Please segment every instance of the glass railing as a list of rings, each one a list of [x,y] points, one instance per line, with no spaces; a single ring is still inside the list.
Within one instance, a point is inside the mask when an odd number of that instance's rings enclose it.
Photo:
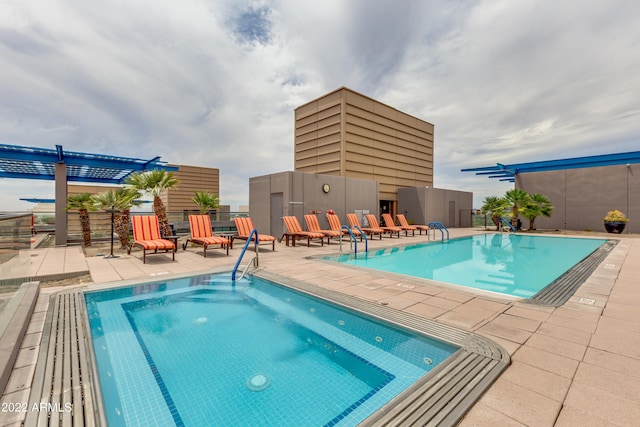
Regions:
[[[29,213],[0,213],[0,264],[3,264],[19,255],[19,251],[30,248],[32,232],[32,215]]]
[[[111,231],[111,214],[104,211],[97,211],[93,212],[89,212],[89,219],[91,230],[91,238],[96,240],[109,239]],[[236,231],[235,224],[233,219],[237,217],[247,217],[250,215],[246,212],[211,212],[209,213],[214,231],[219,232],[232,231]],[[189,215],[194,214],[199,214],[199,211],[195,211],[167,212],[169,223],[173,225],[175,232],[179,234],[189,234]],[[82,242],[82,231],[79,212],[67,212],[67,229],[68,241],[73,242]],[[55,213],[36,213],[34,216],[34,228],[37,233],[51,233],[55,232]],[[150,211],[144,212],[132,212],[131,215],[153,215],[154,213]]]

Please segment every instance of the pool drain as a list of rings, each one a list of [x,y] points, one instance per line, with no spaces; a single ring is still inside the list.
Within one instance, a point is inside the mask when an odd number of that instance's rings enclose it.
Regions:
[[[255,392],[259,392],[264,390],[270,386],[271,379],[267,375],[263,374],[256,374],[251,377],[246,381],[246,385],[248,389]]]

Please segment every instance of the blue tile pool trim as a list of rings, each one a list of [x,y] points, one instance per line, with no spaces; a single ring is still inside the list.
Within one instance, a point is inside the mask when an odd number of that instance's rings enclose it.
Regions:
[[[134,320],[126,309],[123,308],[127,318],[147,361],[164,399],[177,427],[184,427],[185,425],[164,382],[160,373],[137,328]]]

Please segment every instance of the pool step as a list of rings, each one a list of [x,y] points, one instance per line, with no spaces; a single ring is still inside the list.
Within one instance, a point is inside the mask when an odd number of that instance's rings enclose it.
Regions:
[[[90,426],[102,425],[98,420],[95,392],[92,379],[89,344],[83,323],[86,319],[84,302],[80,291],[57,293],[51,298],[42,336],[42,340],[29,401],[29,409],[23,426]]]

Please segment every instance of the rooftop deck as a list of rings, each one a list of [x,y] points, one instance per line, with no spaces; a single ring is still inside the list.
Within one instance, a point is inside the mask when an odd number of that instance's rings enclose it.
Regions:
[[[275,252],[265,248],[260,251],[260,268],[266,271],[390,307],[483,335],[504,347],[512,356],[512,364],[481,398],[462,420],[461,425],[515,425],[544,426],[633,425],[640,416],[640,315],[636,307],[640,300],[637,279],[640,275],[640,238],[621,235],[619,243],[574,295],[560,307],[543,306],[486,294],[480,294],[426,280],[410,279],[380,272],[370,272],[308,259],[312,255],[338,253],[338,244],[288,247],[277,243]],[[30,278],[43,276],[60,279],[90,273],[90,283],[82,285],[93,289],[123,280],[147,279],[178,274],[205,272],[220,268],[231,269],[240,251],[236,246],[227,258],[221,250],[209,250],[203,259],[201,246],[178,252],[174,263],[169,256],[148,256],[146,265],[142,263],[142,252],[134,250],[130,255],[123,254],[118,258],[86,257],[78,246],[27,251],[21,270]],[[2,404],[28,402],[50,294],[72,285],[42,288],[2,399]],[[370,249],[427,240],[424,236],[369,241]],[[25,413],[14,411],[0,414],[0,426],[17,425],[25,419]],[[451,238],[484,232],[476,229],[453,229]],[[0,299],[9,300],[10,294],[0,294]]]

